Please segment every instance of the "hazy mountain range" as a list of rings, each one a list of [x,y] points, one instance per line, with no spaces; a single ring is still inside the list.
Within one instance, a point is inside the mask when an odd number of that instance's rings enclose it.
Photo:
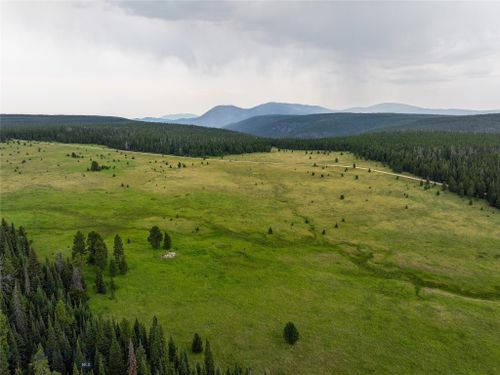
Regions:
[[[420,114],[443,115],[458,115],[456,116],[496,113],[500,112],[500,110],[489,110],[483,111],[479,110],[459,109],[433,109],[398,103],[381,103],[366,107],[352,107],[339,112],[364,113],[389,113],[412,114]]]
[[[188,124],[220,128],[258,116],[275,115],[308,115],[312,114],[346,112],[353,113],[385,113],[408,114],[449,115],[454,115],[458,116],[494,113],[500,112],[500,110],[495,110],[483,111],[463,109],[432,109],[397,103],[382,103],[366,107],[354,107],[341,110],[335,110],[319,106],[312,105],[270,102],[249,108],[243,108],[232,105],[220,105],[214,107],[202,115],[198,116],[191,114],[177,114],[167,115],[160,117],[145,117],[136,120],[152,122],[165,122],[181,124]]]
[[[299,104],[281,103],[270,102],[250,108],[243,108],[232,105],[221,105],[214,107],[199,117],[194,118],[182,119],[173,121],[174,123],[183,124],[189,124],[221,128],[229,124],[241,121],[255,116],[259,116],[275,114],[302,115],[321,113],[329,113],[333,111],[323,107]]]
[[[177,114],[170,114],[159,117],[151,117],[135,118],[134,120],[150,122],[174,122],[178,120],[182,120],[187,119],[199,117],[195,114],[187,113],[179,113]]]

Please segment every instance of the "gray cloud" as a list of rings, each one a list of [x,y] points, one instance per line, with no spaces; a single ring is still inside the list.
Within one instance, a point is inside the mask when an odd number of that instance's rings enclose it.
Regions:
[[[498,22],[500,3],[354,2],[106,2],[72,3],[3,3],[2,22],[2,111],[41,112],[109,113],[133,116],[185,111],[202,111],[215,104],[224,103],[252,105],[269,100],[277,100],[315,103],[337,108],[391,100],[423,105],[478,107],[500,107],[500,29]]]

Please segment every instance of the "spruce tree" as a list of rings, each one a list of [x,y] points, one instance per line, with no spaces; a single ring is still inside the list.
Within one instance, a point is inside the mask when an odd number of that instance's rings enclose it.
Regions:
[[[205,374],[208,375],[215,375],[215,367],[213,357],[211,350],[209,341],[207,340],[206,339],[204,356]]]
[[[95,249],[94,253],[95,259],[95,263],[100,270],[104,270],[106,266],[107,262],[108,253],[106,245],[101,237],[99,237],[96,242],[95,245]]]
[[[120,273],[122,274],[126,274],[128,270],[128,265],[126,261],[125,255],[122,255],[118,264],[118,268]]]
[[[119,263],[120,258],[124,255],[124,252],[123,243],[119,235],[117,235],[119,234],[115,235],[114,240],[113,253],[116,263]]]
[[[98,351],[97,353],[97,362],[96,360],[98,370],[97,373],[97,375],[107,375],[106,369],[103,357]]]
[[[113,334],[113,336],[109,352],[108,367],[108,375],[124,375],[124,366],[122,352],[120,347],[116,339]]]
[[[103,277],[102,272],[100,268],[98,268],[96,272],[96,279],[95,284],[96,292],[101,294],[105,294],[106,292],[106,286]]]
[[[191,349],[193,353],[201,353],[203,350],[203,343],[201,338],[198,333],[195,333],[193,337],[192,346],[191,344]]]
[[[177,349],[172,337],[170,336],[168,343],[168,354],[169,362],[173,363],[176,362],[177,353]]]
[[[88,254],[88,263],[91,264],[95,264],[95,256],[96,244],[100,238],[102,240],[101,236],[96,232],[92,231],[88,233],[86,244],[86,251]]]
[[[288,322],[285,327],[283,333],[283,334],[285,341],[291,345],[295,344],[295,342],[299,339],[299,335],[298,331],[295,326],[292,322]]]
[[[109,272],[111,277],[115,277],[117,273],[117,267],[115,259],[111,259],[109,263]]]
[[[273,233],[273,231],[271,227],[269,227],[268,231],[268,235],[272,235]]]
[[[85,239],[84,235],[81,231],[77,231],[75,235],[73,240],[72,253],[72,259],[75,260],[79,260],[83,259],[83,257],[86,251],[85,244]]]
[[[51,372],[49,366],[48,360],[41,345],[42,344],[38,344],[37,350],[32,359],[30,366],[32,371],[34,375],[51,375]],[[6,372],[5,374],[9,374],[11,372]]]
[[[158,249],[160,246],[162,239],[162,234],[158,226],[153,226],[150,230],[149,232],[148,241],[154,249]]]
[[[142,344],[139,344],[139,346],[136,352],[136,360],[138,365],[137,372],[138,375],[149,375],[151,374],[149,366],[147,360],[147,358],[145,350]]]
[[[10,374],[8,365],[10,356],[9,349],[8,340],[8,336],[10,329],[7,319],[2,310],[0,308],[0,375],[6,375]]]
[[[166,232],[164,232],[163,241],[163,249],[166,250],[170,250],[171,248],[171,239],[170,235]]]

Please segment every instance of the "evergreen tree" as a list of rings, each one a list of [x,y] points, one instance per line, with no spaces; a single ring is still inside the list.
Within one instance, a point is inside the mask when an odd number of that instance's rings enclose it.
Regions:
[[[0,308],[0,375],[9,375],[9,361],[10,357],[8,341],[8,333],[10,329],[7,318]]]
[[[195,353],[201,353],[203,350],[203,343],[201,338],[198,333],[195,333],[193,337],[191,348],[192,352]]]
[[[118,268],[121,274],[126,274],[128,270],[128,265],[126,261],[125,255],[122,255],[118,264]]]
[[[108,253],[106,245],[102,239],[103,238],[99,238],[96,242],[95,247],[95,262],[96,266],[102,270],[106,268]]]
[[[291,345],[295,344],[295,342],[299,339],[299,335],[298,331],[295,326],[292,322],[288,322],[285,327],[283,333],[285,341]]]
[[[52,373],[50,370],[48,360],[41,345],[42,344],[38,344],[37,350],[33,358],[30,366],[34,375],[51,375]]]
[[[96,360],[98,370],[98,374],[96,375],[105,375],[107,374],[105,365],[103,357],[98,351],[97,354],[97,362]]]
[[[153,226],[150,230],[149,232],[148,241],[154,249],[158,249],[160,246],[162,239],[162,234],[158,226]]]
[[[268,235],[272,235],[273,233],[273,231],[271,227],[269,227],[268,231]]]
[[[137,371],[138,375],[149,375],[151,374],[147,360],[146,353],[144,347],[140,344],[137,350],[136,355],[136,359],[138,366]]]
[[[72,253],[72,258],[75,260],[79,260],[83,259],[84,256],[86,251],[85,243],[85,239],[84,235],[81,231],[77,231],[75,235],[73,240]]]
[[[172,337],[170,336],[168,343],[168,354],[169,362],[173,363],[176,362],[177,353],[177,349]]]
[[[117,267],[115,259],[111,259],[109,263],[109,269],[110,275],[111,277],[115,277],[117,273]]]
[[[119,263],[120,258],[124,255],[124,252],[123,243],[119,235],[117,235],[119,234],[115,235],[114,240],[113,253],[116,263]]]
[[[92,161],[90,169],[90,171],[100,171],[101,169],[101,168],[98,163],[97,161]]]
[[[41,268],[37,258],[36,251],[35,253],[34,249],[30,248],[29,251],[28,264],[27,268],[28,270],[29,276],[31,280],[30,286],[34,291],[38,287]],[[25,245],[28,246],[30,245]]]
[[[170,235],[166,232],[164,232],[163,241],[163,249],[168,250],[172,249],[171,248],[171,239]]]
[[[100,268],[98,268],[96,272],[96,279],[95,284],[96,292],[101,294],[105,294],[106,292],[106,286],[103,277],[102,272]]]
[[[215,367],[213,357],[211,350],[209,341],[207,340],[206,339],[204,356],[205,374],[208,375],[215,375]]]
[[[124,366],[122,352],[120,347],[115,337],[113,336],[109,352],[108,367],[108,375],[124,375]]]

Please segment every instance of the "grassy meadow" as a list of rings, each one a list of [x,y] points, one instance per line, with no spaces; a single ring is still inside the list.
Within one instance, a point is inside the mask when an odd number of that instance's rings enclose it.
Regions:
[[[330,166],[334,164],[359,166],[388,170],[374,161],[358,160],[350,153],[306,153],[302,151],[237,155],[214,159],[185,158],[114,150],[99,146],[17,142],[1,143],[0,200],[2,218],[25,227],[40,257],[55,255],[59,250],[69,256],[74,232],[95,230],[104,236],[111,254],[114,234],[122,235],[130,270],[125,276],[116,276],[116,299],[93,293],[94,273],[90,266],[85,271],[92,310],[118,319],[139,317],[148,322],[155,314],[179,346],[189,347],[194,332],[210,340],[216,360],[229,365],[235,362],[254,368],[257,373],[292,374],[496,374],[500,373],[500,212],[479,200],[469,201],[435,187],[426,190],[416,181],[358,169]],[[162,250],[152,250],[146,239],[153,224],[171,233],[176,258],[163,261]],[[284,343],[281,331],[288,320],[296,323],[301,338],[293,348]],[[98,172],[88,172],[92,159],[112,168]],[[67,156],[73,152],[83,158]]]

